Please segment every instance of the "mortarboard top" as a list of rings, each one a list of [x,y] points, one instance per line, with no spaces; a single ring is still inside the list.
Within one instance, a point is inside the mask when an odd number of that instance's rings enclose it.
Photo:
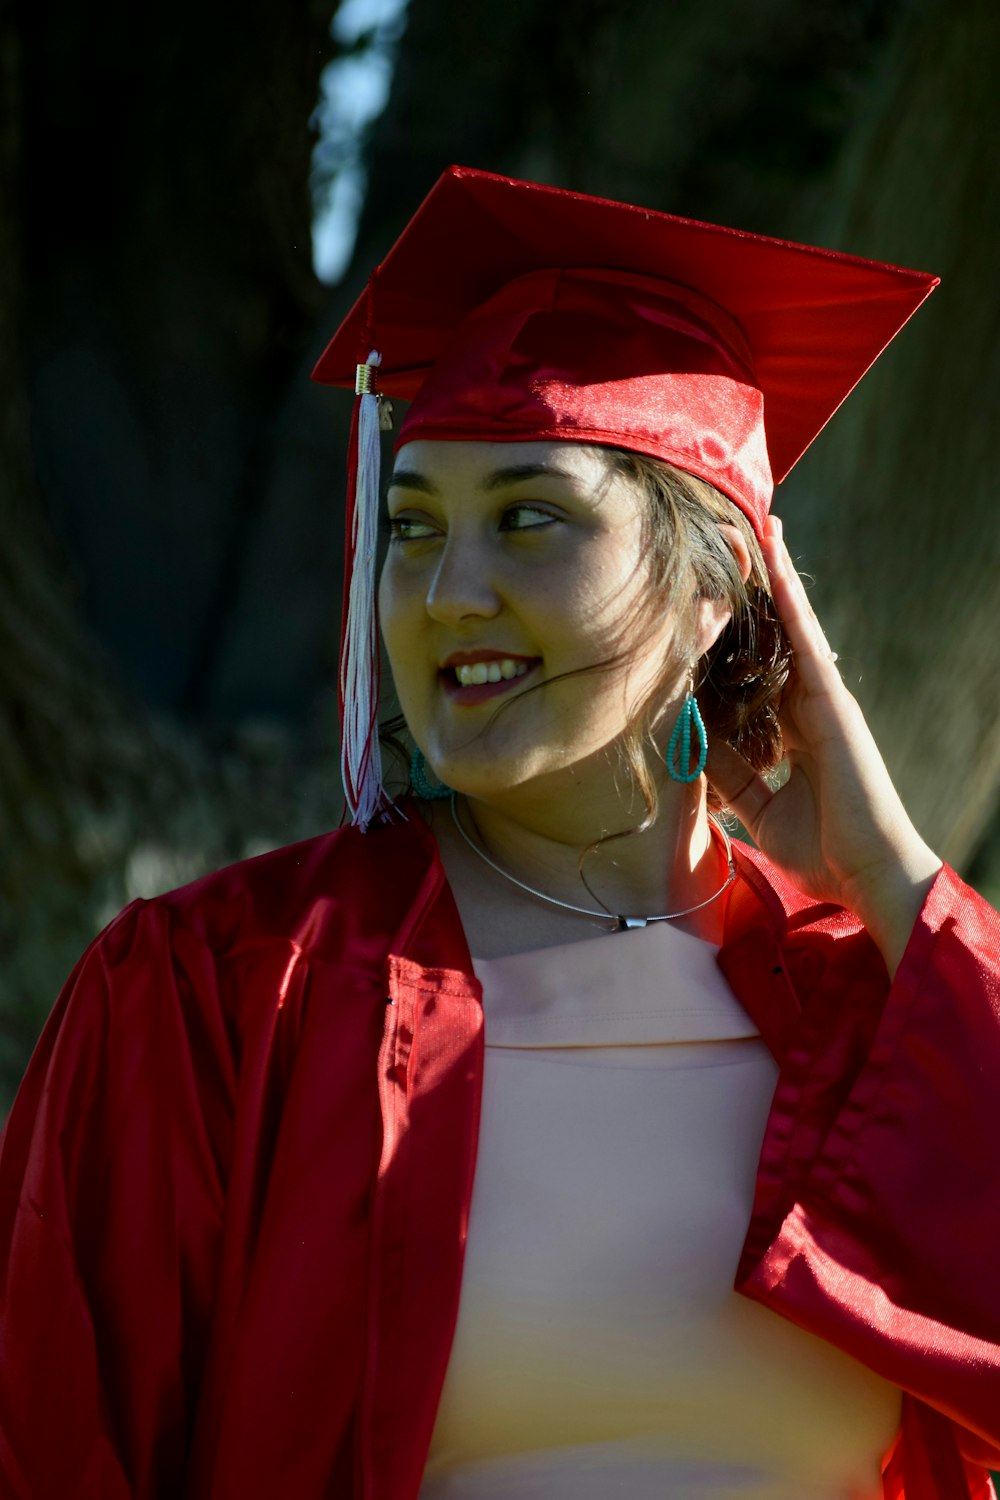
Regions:
[[[724,374],[722,406],[729,413],[735,353],[746,395],[753,386],[757,406],[740,417],[760,424],[758,390],[763,396],[763,436],[775,484],[786,474],[888,343],[937,284],[936,276],[461,167],[451,167],[442,175],[373,276],[314,368],[314,380],[354,388],[356,367],[375,348],[382,355],[376,389],[412,401],[427,381],[423,412],[413,408],[404,425],[403,441],[418,436],[513,438],[556,435],[524,417],[511,428],[500,408],[506,398],[480,371],[482,304],[520,299],[522,324],[525,300],[552,313],[552,281],[530,273],[585,270],[584,280],[561,294],[580,309],[577,343],[587,346],[590,368],[580,376],[584,390],[595,390],[591,333],[601,322],[591,317],[593,282],[615,272],[626,291],[630,319],[656,280],[667,300],[660,309],[687,305],[697,338],[707,322],[709,340],[717,334],[717,373]],[[560,435],[652,452],[661,451],[604,410],[594,422],[580,421],[579,398]],[[664,369],[687,371],[691,341],[669,337],[662,354],[630,345],[631,375],[661,380]],[[761,525],[771,486],[751,462],[731,483],[719,483]],[[447,429],[466,369],[476,392],[469,411],[454,410],[456,422]],[[457,362],[449,377],[426,379],[442,355],[457,346]],[[613,361],[603,392],[616,388],[621,404],[624,369]],[[718,477],[699,463],[686,464],[668,442],[662,454],[712,480]],[[510,346],[511,325],[500,322],[495,335]],[[641,404],[640,386],[629,381],[632,402]],[[555,361],[565,391],[567,361]],[[524,277],[524,293],[508,286]],[[535,359],[546,352],[535,336]],[[735,441],[746,446],[742,427]],[[734,434],[723,431],[724,447]]]

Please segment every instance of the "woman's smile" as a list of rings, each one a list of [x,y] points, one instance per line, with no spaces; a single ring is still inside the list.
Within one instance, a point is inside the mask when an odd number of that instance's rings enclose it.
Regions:
[[[486,649],[455,652],[441,665],[439,675],[444,691],[453,702],[461,706],[471,707],[492,700],[509,692],[513,685],[531,674],[540,663],[540,658],[529,658]]]

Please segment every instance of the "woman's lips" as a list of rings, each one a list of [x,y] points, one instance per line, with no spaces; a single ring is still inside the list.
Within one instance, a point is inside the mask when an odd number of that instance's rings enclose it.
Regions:
[[[541,658],[508,657],[499,652],[482,653],[456,653],[438,673],[447,697],[457,704],[471,707],[502,695],[529,676],[539,664]]]

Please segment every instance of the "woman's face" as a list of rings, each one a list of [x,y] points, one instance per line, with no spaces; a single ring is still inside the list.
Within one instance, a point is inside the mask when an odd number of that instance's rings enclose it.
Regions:
[[[641,501],[631,482],[613,473],[602,450],[570,444],[416,441],[400,450],[388,494],[391,538],[380,586],[381,625],[402,711],[416,741],[439,777],[460,791],[483,798],[602,754],[621,737],[650,688],[660,679],[671,649],[672,621],[667,607],[651,631],[642,605],[647,574]],[[681,694],[686,663],[677,663],[667,697]],[[624,655],[626,659],[595,671],[578,671]]]

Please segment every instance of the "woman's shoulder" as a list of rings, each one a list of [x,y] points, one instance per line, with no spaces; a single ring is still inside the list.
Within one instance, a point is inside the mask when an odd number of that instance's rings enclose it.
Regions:
[[[394,934],[405,919],[433,861],[433,843],[423,826],[400,818],[365,833],[347,827],[235,862],[166,893],[133,900],[94,938],[69,975],[46,1026],[33,1066],[61,1037],[101,1058],[109,1035],[153,1035],[166,1015],[174,1013],[186,1031],[241,1036],[259,1009],[298,1011],[282,987],[294,967],[304,988],[306,975],[322,964],[327,970],[380,971]]]
[[[777,941],[783,945],[821,935],[829,939],[849,939],[864,932],[863,924],[854,914],[838,904],[817,899],[803,892],[781,868],[754,845],[735,837],[732,844],[735,863],[739,877],[737,888],[745,897],[744,904],[735,903],[735,924],[738,928],[764,926],[770,929]]]
[[[125,1057],[156,1057],[156,1077],[171,1076],[170,1058],[190,1058],[191,1068],[175,1066],[177,1075],[208,1071],[220,1079],[229,1075],[253,1036],[282,1020],[282,1034],[295,1034],[317,975],[366,977],[380,994],[386,949],[409,910],[433,861],[433,846],[421,824],[399,819],[364,834],[347,827],[237,862],[163,894],[131,901],[91,942],[63,986],[29,1066],[22,1097],[51,1086],[51,1069],[63,1075],[65,1098],[79,1097],[79,1078],[91,1077],[97,1096]]]
[[[802,892],[777,864],[748,842],[732,840],[737,867],[743,883],[751,889],[770,926],[782,940],[807,939],[810,934],[823,934],[830,938],[848,939],[865,933],[864,924],[856,914],[835,903],[819,900]],[[995,945],[1000,919],[995,908],[948,864],[944,862],[928,891],[914,929],[914,936],[939,934],[946,930],[971,942]]]
[[[756,849],[733,843],[741,876],[720,961],[738,995],[769,985],[788,1014],[787,1036],[798,1027],[794,1017],[800,1007],[816,1017],[825,1013],[839,1029],[850,1014],[866,1027],[876,1024],[891,996],[893,1013],[905,1013],[915,1001],[950,1013],[968,1006],[987,1024],[1000,1010],[1000,918],[990,904],[945,863],[927,893],[894,978],[891,982],[878,948],[859,918],[845,908],[805,896],[776,866]]]
[[[332,940],[343,923],[355,924],[366,915],[386,927],[403,915],[434,859],[434,842],[423,824],[400,814],[365,831],[347,826],[246,858],[212,871],[188,883],[129,906],[102,936],[114,943],[117,929],[142,913],[147,921],[166,925],[171,931],[189,934],[219,954],[233,951],[233,946],[275,938],[315,946],[328,930]]]

